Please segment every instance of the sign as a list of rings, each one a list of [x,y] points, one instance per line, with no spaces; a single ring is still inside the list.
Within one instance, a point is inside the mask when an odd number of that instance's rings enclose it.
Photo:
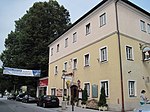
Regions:
[[[98,85],[94,84],[92,86],[92,98],[98,98]]]
[[[39,86],[48,86],[48,78],[46,79],[39,80]]]
[[[57,95],[58,97],[62,97],[62,89],[57,89]]]
[[[4,67],[3,72],[3,74],[13,75],[20,76],[27,76],[36,77],[40,77],[41,71],[42,70],[30,70],[22,69],[14,68]]]
[[[78,96],[80,100],[81,98],[82,100],[82,90],[81,92],[80,90],[78,95],[80,96]]]

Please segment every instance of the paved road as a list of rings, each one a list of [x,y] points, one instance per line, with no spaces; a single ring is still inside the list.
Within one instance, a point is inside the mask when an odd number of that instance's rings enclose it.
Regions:
[[[47,108],[37,107],[36,104],[28,104],[24,103],[11,100],[7,100],[6,98],[0,98],[0,112],[60,112],[61,109],[59,108]]]
[[[97,110],[88,109],[84,109],[80,107],[74,107],[74,111],[72,111],[72,106],[70,105],[71,106],[67,106],[66,110],[62,110],[61,107],[57,108],[45,108],[36,106],[36,104],[24,103],[11,100],[7,100],[6,97],[4,98],[0,98],[0,112],[101,112]],[[111,111],[106,111],[109,112],[113,112]]]

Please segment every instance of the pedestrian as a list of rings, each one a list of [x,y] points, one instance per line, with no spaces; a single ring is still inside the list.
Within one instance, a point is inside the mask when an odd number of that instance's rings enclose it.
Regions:
[[[140,100],[140,104],[142,105],[146,104],[148,100],[147,99],[145,95],[146,91],[144,90],[141,91]]]

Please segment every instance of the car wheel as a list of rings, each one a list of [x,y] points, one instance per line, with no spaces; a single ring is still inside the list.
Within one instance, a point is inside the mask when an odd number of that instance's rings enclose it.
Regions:
[[[43,103],[43,107],[46,108],[46,103]]]

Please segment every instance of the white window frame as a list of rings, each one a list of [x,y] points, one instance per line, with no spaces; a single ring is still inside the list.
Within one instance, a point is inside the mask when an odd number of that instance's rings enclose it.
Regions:
[[[73,35],[73,43],[77,42],[77,32],[74,32]]]
[[[65,41],[65,48],[68,47],[68,38],[66,38]]]
[[[85,28],[86,28],[86,35],[87,35],[91,33],[91,23],[88,23]]]
[[[66,62],[68,61],[64,62],[64,69],[63,70],[67,71],[68,66],[68,62]]]
[[[137,91],[136,85],[136,81],[134,80],[128,80],[128,84],[127,82],[128,86],[127,84],[128,89],[128,93],[129,97],[136,97],[137,96],[137,92],[136,89]],[[131,88],[131,84],[130,86],[131,82],[134,82],[134,88]],[[133,91],[133,93],[131,92]],[[133,90],[133,89],[134,89],[135,90]]]
[[[149,35],[150,33],[150,24],[147,24],[147,31]]]
[[[89,88],[87,88],[87,93],[88,97],[90,97],[91,87],[91,86],[90,82],[84,82],[83,88],[84,87],[85,87],[86,84],[89,84]],[[84,88],[83,89],[84,91]]]
[[[108,99],[110,96],[109,84],[109,80],[100,80],[100,93],[101,91],[102,83],[105,83],[105,94]],[[106,85],[107,82],[107,87]]]
[[[126,55],[126,59],[132,61],[134,60],[134,50],[132,46],[128,45],[126,45],[125,48]],[[128,49],[131,48],[130,50],[127,50],[128,47]],[[131,52],[130,53],[130,51],[131,51]]]
[[[100,62],[108,62],[108,47],[106,46],[104,46],[100,48],[99,52],[100,56],[99,54],[100,60]],[[102,51],[103,49],[107,50],[103,52],[105,53],[103,55]],[[105,58],[102,58],[103,57]]]
[[[54,74],[57,75],[58,73],[58,67],[59,66],[55,65],[54,70]]]
[[[100,17],[100,27],[104,26],[105,24],[106,26],[106,13],[102,13],[104,14],[100,15],[99,19]]]
[[[85,66],[90,66],[90,55],[91,54],[88,53],[84,54],[84,66],[87,67]],[[86,57],[88,54],[88,60],[86,62]]]
[[[140,21],[141,31],[146,32],[146,25],[145,21],[141,20]]]
[[[51,56],[53,56],[53,50],[55,49],[51,48]]]
[[[56,87],[51,87],[51,95],[56,95]],[[54,92],[53,91],[54,90]],[[54,94],[53,94],[54,93]]]
[[[77,58],[73,58],[72,61],[72,68],[73,70],[77,69],[78,59]],[[76,67],[75,65],[75,61],[74,63],[75,59],[77,61],[76,63]]]

